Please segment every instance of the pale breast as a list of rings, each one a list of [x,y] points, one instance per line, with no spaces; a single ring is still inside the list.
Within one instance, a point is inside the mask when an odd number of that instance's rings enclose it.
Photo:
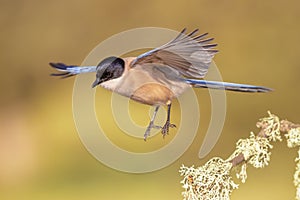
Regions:
[[[143,65],[141,66],[136,66],[133,68],[126,71],[121,77],[102,83],[101,86],[107,89],[111,90],[120,94],[131,98],[136,101],[146,104],[153,105],[163,105],[182,94],[184,92],[191,86],[183,81],[177,77],[179,77],[177,71],[164,66]]]

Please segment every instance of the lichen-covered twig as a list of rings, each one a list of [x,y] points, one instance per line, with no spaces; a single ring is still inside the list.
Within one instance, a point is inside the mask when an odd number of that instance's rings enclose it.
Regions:
[[[286,120],[281,120],[275,115],[268,112],[269,116],[261,119],[256,125],[260,130],[256,135],[252,132],[250,133],[250,137],[245,139],[240,139],[236,144],[236,149],[228,159],[224,160],[220,158],[213,158],[204,165],[198,168],[182,166],[180,169],[180,174],[184,177],[181,182],[185,190],[183,194],[184,199],[192,200],[201,199],[229,200],[231,192],[239,186],[234,183],[230,174],[232,168],[237,170],[236,176],[244,183],[247,178],[246,170],[248,165],[251,165],[256,168],[261,168],[267,166],[269,163],[271,154],[270,150],[273,146],[269,142],[282,141],[282,133],[287,140],[287,145],[291,148],[300,146],[300,124],[295,124]],[[300,200],[300,150],[298,150],[299,156],[296,160],[297,164],[296,171],[294,177],[294,183],[297,188],[297,193],[296,198]]]

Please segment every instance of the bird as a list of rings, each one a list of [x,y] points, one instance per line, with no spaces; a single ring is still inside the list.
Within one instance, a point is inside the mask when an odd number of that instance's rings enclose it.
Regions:
[[[50,62],[49,65],[61,73],[53,73],[50,75],[65,78],[84,73],[96,73],[96,79],[92,84],[92,88],[99,86],[129,98],[140,103],[156,107],[144,134],[144,141],[148,138],[152,129],[160,129],[164,138],[169,133],[169,129],[177,126],[170,121],[172,101],[181,95],[189,88],[205,88],[220,89],[241,92],[252,92],[265,93],[273,90],[267,87],[244,84],[204,80],[204,78],[215,55],[219,51],[215,48],[217,44],[212,42],[214,38],[208,37],[208,33],[198,34],[200,29],[196,29],[188,34],[185,27],[175,38],[163,45],[135,57],[127,57],[123,58],[116,56],[111,56],[102,60],[98,65],[92,66],[67,65],[63,63],[56,63]],[[159,126],[154,124],[157,112],[161,106],[167,106],[167,116],[164,126]]]

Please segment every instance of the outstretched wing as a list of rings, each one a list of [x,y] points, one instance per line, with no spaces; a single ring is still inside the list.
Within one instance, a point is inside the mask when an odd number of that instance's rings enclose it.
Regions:
[[[52,67],[61,72],[62,73],[53,73],[50,75],[55,76],[60,76],[62,78],[67,78],[78,74],[85,73],[96,72],[96,66],[88,66],[82,67],[71,65],[66,65],[62,63],[49,63],[51,67]]]
[[[140,65],[152,63],[155,64],[155,63],[169,66],[175,69],[182,75],[187,77],[196,78],[203,78],[207,72],[208,68],[211,63],[214,56],[218,51],[213,48],[218,45],[209,43],[215,38],[206,38],[208,32],[197,36],[198,29],[186,35],[186,29],[182,29],[184,30],[174,39],[163,46],[159,47],[140,55],[132,62],[131,67],[135,67],[136,65]]]

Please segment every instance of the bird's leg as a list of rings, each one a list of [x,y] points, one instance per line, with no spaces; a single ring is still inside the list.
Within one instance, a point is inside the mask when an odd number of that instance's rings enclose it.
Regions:
[[[144,135],[144,139],[146,142],[147,137],[150,136],[150,132],[152,128],[156,128],[159,129],[163,127],[154,125],[154,121],[155,119],[160,106],[156,106],[152,117],[150,122],[148,126]]]
[[[162,134],[164,138],[169,132],[169,129],[170,127],[173,128],[177,126],[175,124],[171,124],[170,121],[171,104],[171,101],[168,105],[167,103],[168,108],[167,113],[167,119],[165,124],[162,128]]]

